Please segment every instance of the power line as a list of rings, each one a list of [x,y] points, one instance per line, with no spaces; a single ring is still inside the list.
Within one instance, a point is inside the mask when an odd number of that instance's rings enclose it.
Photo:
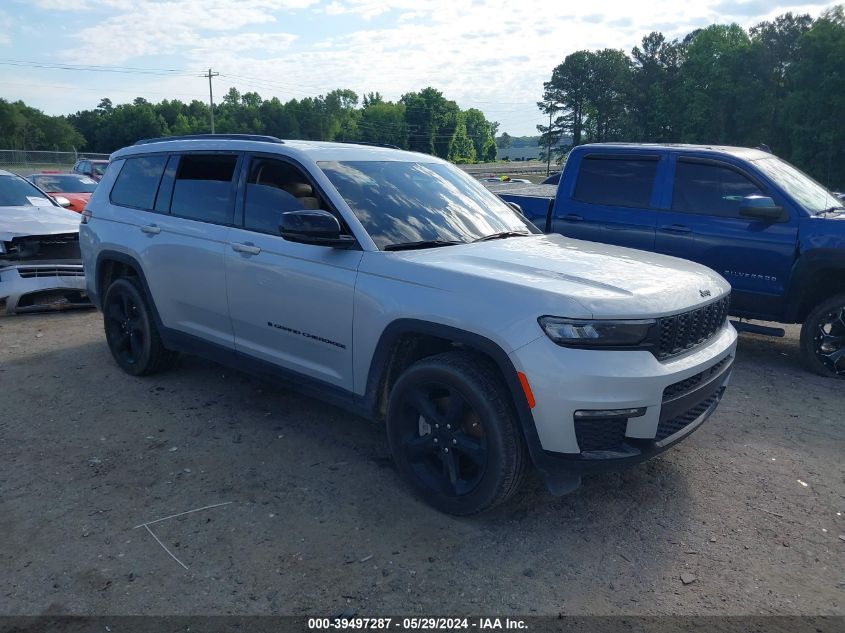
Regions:
[[[182,76],[194,74],[189,71],[176,69],[157,69],[130,67],[77,64],[63,63],[41,62],[11,59],[1,59],[0,65],[42,69],[64,70],[77,71],[118,73],[125,74],[139,74],[159,76]]]
[[[193,93],[185,93],[157,92],[142,90],[123,89],[111,88],[106,89],[100,88],[91,88],[68,84],[18,82],[3,82],[3,86],[22,86],[42,88],[58,88],[67,90],[96,92],[101,94],[108,93],[122,93],[134,95],[136,97],[144,95],[153,95],[172,98],[177,97],[184,97],[199,100],[203,99],[204,95]]]

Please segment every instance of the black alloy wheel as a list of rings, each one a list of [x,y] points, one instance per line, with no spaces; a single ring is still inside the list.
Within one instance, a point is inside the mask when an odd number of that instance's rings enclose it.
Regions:
[[[391,389],[387,409],[387,431],[391,452],[398,471],[421,498],[439,510],[456,515],[468,515],[481,512],[505,501],[519,488],[528,464],[528,454],[512,395],[495,365],[487,357],[468,351],[456,350],[424,358],[414,363],[403,372]]]
[[[136,278],[119,278],[108,287],[103,300],[104,327],[107,343],[116,362],[127,373],[137,376],[154,374],[167,369],[172,366],[177,357],[176,353],[165,348],[161,341],[154,319],[146,301],[145,295]]]
[[[141,360],[144,353],[145,342],[148,337],[136,298],[124,289],[120,289],[114,292],[110,293],[108,301],[104,306],[104,314],[106,335],[112,352],[122,365],[137,365]]]
[[[833,374],[841,377],[845,376],[845,306],[841,306],[823,317],[818,324],[813,340],[815,353],[823,365]]]
[[[478,484],[485,473],[487,460],[487,443],[480,418],[456,387],[435,383],[425,383],[416,386],[405,395],[401,413],[402,439],[402,448],[416,475],[428,486],[448,496],[456,497],[471,492]]]

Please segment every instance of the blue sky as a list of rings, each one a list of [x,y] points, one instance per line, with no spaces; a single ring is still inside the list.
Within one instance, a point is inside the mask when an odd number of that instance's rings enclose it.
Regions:
[[[155,74],[88,72],[0,65],[0,98],[22,100],[53,115],[95,107],[103,96],[122,103],[140,95],[154,102],[166,98],[208,100],[207,81],[198,75],[210,66],[222,76],[215,78],[215,94],[220,95],[231,86],[284,100],[326,93],[335,88],[351,88],[360,95],[377,90],[390,99],[431,84],[464,108],[477,107],[512,135],[532,134],[542,119],[535,105],[554,66],[575,49],[612,47],[629,50],[653,29],[675,38],[712,22],[736,22],[746,27],[788,11],[817,15],[832,3],[780,2],[776,0],[685,0],[592,0],[588,3],[571,2],[484,0],[5,0],[0,5],[0,59],[174,70],[180,72]]]

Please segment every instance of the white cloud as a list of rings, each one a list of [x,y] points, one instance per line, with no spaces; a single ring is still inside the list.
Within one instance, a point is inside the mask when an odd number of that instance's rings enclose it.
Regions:
[[[227,48],[228,40],[232,42],[231,52],[240,52],[250,42],[267,46],[268,52],[275,53],[288,45],[296,37],[292,34],[278,33],[271,37],[264,33],[258,33],[242,30],[249,27],[264,26],[277,23],[276,13],[280,11],[302,9],[314,4],[317,0],[241,0],[237,2],[220,2],[208,0],[136,0],[122,11],[78,32],[75,36],[83,45],[65,52],[65,60],[80,61],[90,58],[90,50],[96,49],[117,65],[130,59],[151,55],[174,55],[193,50],[197,53],[213,52],[220,47]],[[98,4],[120,9],[123,0],[88,0],[89,4]],[[209,32],[229,34],[227,41],[206,36]]]
[[[12,27],[12,18],[5,12],[0,9],[0,45],[11,43],[10,31]]]
[[[330,15],[353,14],[361,16],[365,19],[369,19],[388,12],[396,10],[412,10],[420,8],[420,4],[419,0],[334,0],[325,8],[325,12]]]
[[[215,86],[216,93],[232,86],[285,100],[324,93],[337,87],[349,87],[359,93],[378,91],[390,99],[431,84],[464,107],[477,106],[510,133],[529,134],[541,120],[535,103],[541,96],[543,83],[566,55],[579,49],[613,47],[628,51],[652,30],[661,30],[669,37],[678,37],[703,24],[733,19],[746,27],[789,10],[818,15],[824,4],[750,2],[713,4],[712,0],[657,0],[635,3],[625,0],[593,0],[581,9],[567,3],[551,4],[546,0],[484,0],[299,0],[79,0],[64,6],[86,6],[101,11],[105,16],[75,35],[78,46],[64,52],[66,61],[89,61],[91,49],[109,63],[141,65],[145,56],[170,56],[167,67],[197,69],[212,67],[222,73]],[[150,90],[163,91],[178,80],[149,79]],[[308,32],[294,32],[292,17],[307,18]],[[59,0],[28,0],[41,7]],[[138,77],[139,94],[147,79]]]

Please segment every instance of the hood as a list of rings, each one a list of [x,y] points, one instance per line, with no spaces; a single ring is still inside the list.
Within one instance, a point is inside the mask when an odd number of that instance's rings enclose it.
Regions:
[[[391,276],[468,295],[475,294],[488,301],[532,301],[543,314],[579,318],[640,318],[661,316],[686,311],[710,302],[730,292],[730,285],[717,273],[702,265],[672,257],[631,249],[572,239],[556,234],[514,238],[439,248],[389,253],[385,268]]]
[[[15,238],[28,236],[72,233],[79,232],[80,214],[59,207],[47,206],[40,207],[32,206],[18,206],[16,207],[0,207],[0,241],[10,241]]]

